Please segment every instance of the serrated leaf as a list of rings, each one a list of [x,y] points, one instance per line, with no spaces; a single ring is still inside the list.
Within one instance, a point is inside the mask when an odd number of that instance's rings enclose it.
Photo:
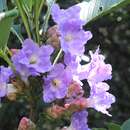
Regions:
[[[113,123],[109,123],[108,128],[108,130],[121,130],[121,129],[120,125]]]
[[[79,6],[81,7],[81,11],[80,15],[82,19],[86,21],[87,23],[95,19],[99,16],[101,16],[112,11],[113,11],[113,9],[124,5],[130,3],[130,0],[84,0],[84,2],[80,3]]]
[[[1,12],[7,8],[7,1],[5,0],[0,0],[0,12]]]
[[[126,120],[128,121],[125,121],[121,127],[121,130],[130,130],[130,119]]]

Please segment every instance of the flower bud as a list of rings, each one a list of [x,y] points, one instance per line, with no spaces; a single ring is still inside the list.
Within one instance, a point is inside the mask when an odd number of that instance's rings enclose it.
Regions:
[[[82,97],[82,98],[77,99],[73,100],[69,103],[66,103],[64,106],[66,109],[72,112],[80,111],[86,108],[87,106],[87,99]]]
[[[59,117],[64,113],[65,109],[65,108],[57,105],[53,105],[52,107],[47,110],[48,114],[54,118],[58,118]]]
[[[69,98],[74,97],[72,98],[77,97],[75,98],[79,97],[82,97],[84,93],[83,89],[82,88],[77,82],[73,81],[69,86],[67,96],[65,97]]]
[[[47,34],[47,39],[48,37],[47,42],[47,43],[51,44],[54,48],[60,48],[60,41],[59,37],[60,35],[57,28],[57,25],[54,26],[48,29]]]
[[[12,55],[16,54],[19,50],[20,49],[10,49],[11,53],[11,55]]]
[[[18,130],[36,130],[36,126],[35,125],[31,120],[25,117],[23,117],[20,122],[18,128]]]
[[[7,84],[7,98],[12,101],[15,101],[16,99],[17,94],[18,90],[12,85],[14,84]]]

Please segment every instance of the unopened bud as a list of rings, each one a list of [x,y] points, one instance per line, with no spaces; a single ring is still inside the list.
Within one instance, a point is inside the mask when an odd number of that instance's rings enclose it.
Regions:
[[[17,53],[18,53],[19,49],[10,49],[11,53],[11,55],[13,55]]]
[[[77,82],[73,81],[69,86],[67,96],[67,98],[74,97],[78,98],[76,97],[82,97],[84,93],[83,89],[82,88]]]
[[[23,117],[20,122],[18,128],[18,130],[36,130],[36,125],[29,119],[25,117]]]
[[[12,85],[14,84],[7,84],[7,98],[12,101],[15,101],[16,100],[17,92],[18,92],[17,89]]]
[[[54,105],[50,108],[49,108],[47,112],[48,112],[48,114],[54,118],[58,118],[59,117],[64,113],[65,109],[66,108],[56,105]]]
[[[59,37],[60,35],[57,28],[57,25],[54,26],[48,29],[47,34],[47,39],[48,37],[47,42],[47,43],[51,44],[54,48],[60,48],[60,41]]]
[[[67,103],[63,106],[68,110],[72,112],[74,112],[85,109],[86,107],[87,109],[87,99],[82,97],[83,98],[75,99],[72,101],[73,102]]]

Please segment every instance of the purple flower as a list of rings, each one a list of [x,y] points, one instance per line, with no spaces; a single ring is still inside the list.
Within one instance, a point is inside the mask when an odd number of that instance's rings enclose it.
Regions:
[[[25,75],[21,73],[26,73],[28,76],[33,75],[38,75],[38,73],[44,73],[50,70],[52,66],[51,64],[50,57],[51,53],[52,55],[53,49],[52,47],[48,45],[46,46],[42,46],[40,47],[36,44],[30,39],[26,39],[24,42],[23,47],[19,52],[14,55],[13,54],[12,60],[15,66],[17,71],[22,75]],[[24,72],[20,71],[23,70]]]
[[[109,85],[106,83],[104,82],[100,82],[96,84],[93,84],[89,87],[91,87],[90,93],[90,97],[87,99],[89,107],[91,107],[97,110],[98,111],[99,111],[110,116],[112,116],[108,113],[107,108],[108,110],[111,106],[111,104],[115,102],[115,97],[111,94],[108,92],[107,92],[109,89]]]
[[[86,31],[86,33],[82,28],[82,27],[84,24],[84,23],[80,18],[79,11],[80,13],[80,7],[76,6],[72,6],[72,7],[65,10],[60,9],[58,5],[54,5],[52,8],[52,16],[54,21],[58,24],[58,28],[60,35],[61,48],[62,48],[65,53],[71,53],[73,55],[81,55],[83,54],[85,49],[84,46],[87,42],[89,40],[92,38],[92,35],[90,31]]]
[[[20,64],[16,66],[17,70],[17,71],[20,75],[21,76],[21,80],[23,80],[26,84],[28,81],[28,77],[31,76],[36,76],[41,75],[39,73],[34,70],[36,69],[30,68],[29,68],[26,66],[22,64]]]
[[[67,68],[68,69],[69,69],[72,74],[77,74],[78,72],[78,68],[80,65],[80,61],[81,61],[80,57],[73,55],[72,55],[69,53],[65,53],[64,58],[64,62]]]
[[[0,97],[4,97],[6,95],[7,91],[7,86],[5,85],[8,85],[4,82],[0,82]]]
[[[60,9],[59,5],[58,4],[54,4],[52,7],[51,14],[53,18],[53,19],[58,25],[62,23],[71,19],[80,19],[80,7],[78,6],[73,6],[65,10],[64,9]],[[84,24],[84,22],[81,23]]]
[[[89,40],[92,38],[92,35],[90,31],[86,31],[86,32],[82,29],[81,25],[81,21],[77,20],[69,20],[71,21],[67,21],[60,25],[59,24],[60,39],[61,43],[61,47],[63,50],[63,51],[67,53],[68,52],[72,54],[73,55],[83,55],[83,54],[85,50],[84,46],[87,42]]]
[[[91,52],[90,51],[91,59],[90,66],[90,70],[87,78],[89,82],[99,82],[113,78],[112,77],[112,68],[110,64],[105,64],[104,59],[105,61],[105,57],[103,55],[99,54],[99,47],[94,54]]]
[[[0,97],[2,97],[6,95],[7,90],[6,89],[6,85],[9,81],[10,76],[12,75],[12,71],[11,68],[7,68],[2,66],[0,66]]]
[[[12,74],[13,73],[10,67],[7,68],[3,66],[0,66],[0,82],[8,82],[9,80],[9,78]]]
[[[80,56],[72,55],[69,53],[65,53],[64,58],[64,62],[66,66],[66,68],[71,74],[73,78],[73,80],[80,84],[82,86],[83,85],[81,81],[80,80],[80,73],[79,75],[80,71],[79,71],[82,65],[80,64],[81,60],[81,57]]]
[[[88,127],[87,122],[87,118],[88,114],[87,111],[83,110],[84,111],[76,112],[72,115],[71,122],[71,126],[72,130],[90,130]]]
[[[72,79],[70,74],[69,73],[65,68],[64,65],[60,64],[56,64],[58,65],[55,65],[52,71],[48,74],[47,78],[44,78],[43,94],[43,98],[45,102],[51,102],[55,100],[55,99],[59,99],[64,98],[67,93],[68,87]]]
[[[81,66],[80,73],[81,80],[86,79],[87,79],[89,83],[96,83],[100,82],[105,81],[112,78],[112,68],[110,64],[106,64],[104,60],[105,60],[105,57],[103,55],[99,54],[99,48],[98,48],[95,53],[93,53],[90,51],[91,60],[90,63],[89,63],[85,65]]]

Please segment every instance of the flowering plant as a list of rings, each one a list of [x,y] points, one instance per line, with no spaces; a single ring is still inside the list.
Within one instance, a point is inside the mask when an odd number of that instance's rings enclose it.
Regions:
[[[110,87],[106,81],[112,79],[112,65],[105,63],[105,56],[101,54],[100,47],[99,45],[95,51],[89,51],[86,56],[85,47],[87,43],[93,36],[91,31],[87,31],[83,28],[86,22],[81,16],[82,7],[78,5],[75,5],[66,9],[60,9],[59,5],[53,2],[48,10],[45,20],[44,27],[39,32],[39,24],[38,20],[40,15],[43,3],[34,2],[38,11],[39,12],[34,12],[34,19],[35,26],[32,26],[31,21],[27,21],[26,17],[31,20],[31,17],[28,11],[32,11],[32,6],[25,6],[22,2],[16,0],[16,4],[23,20],[28,37],[24,40],[18,37],[23,46],[19,49],[13,48],[9,49],[6,47],[0,51],[0,56],[9,64],[6,67],[2,65],[0,67],[0,95],[1,101],[5,97],[12,101],[25,97],[25,99],[29,105],[29,109],[28,118],[24,117],[21,120],[19,124],[18,130],[33,130],[38,129],[37,123],[38,121],[38,114],[36,111],[37,100],[40,100],[46,104],[44,111],[49,118],[58,119],[63,117],[67,117],[70,121],[70,125],[57,129],[64,130],[91,130],[87,124],[88,109],[92,108],[100,112],[109,116],[113,116],[107,111],[111,106],[111,104],[115,102],[115,97],[109,91]],[[49,15],[50,13],[55,24],[56,25],[47,27]],[[87,84],[84,84],[83,81],[84,80]],[[85,88],[88,88],[86,93]],[[35,32],[31,32],[31,30]]]

